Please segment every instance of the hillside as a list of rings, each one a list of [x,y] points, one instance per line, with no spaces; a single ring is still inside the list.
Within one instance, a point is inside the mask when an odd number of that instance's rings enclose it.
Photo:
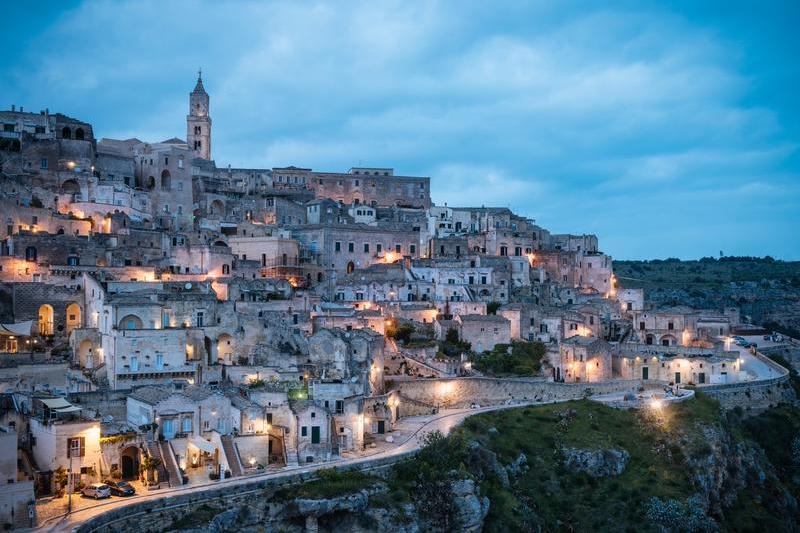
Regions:
[[[693,261],[683,261],[675,259],[643,261],[614,261],[614,268],[619,288],[644,288],[646,301],[660,305],[674,305],[683,304],[701,308],[708,307],[736,306],[754,323],[778,330],[795,337],[800,337],[800,263],[775,260],[771,258],[725,257],[719,259],[709,258]]]
[[[541,406],[517,408],[472,416],[448,438],[436,433],[428,435],[426,445],[415,458],[402,462],[380,477],[353,472],[323,471],[316,481],[280,488],[249,504],[231,509],[201,508],[174,522],[170,530],[189,528],[203,532],[224,517],[227,530],[254,531],[264,527],[292,531],[308,527],[309,516],[320,531],[637,531],[799,531],[800,481],[800,414],[797,409],[783,405],[746,420],[735,410],[724,416],[716,402],[702,395],[682,404],[628,411],[616,410],[588,400]]]

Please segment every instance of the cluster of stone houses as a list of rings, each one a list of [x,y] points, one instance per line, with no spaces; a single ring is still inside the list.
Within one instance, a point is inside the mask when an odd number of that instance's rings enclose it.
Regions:
[[[211,156],[210,99],[199,77],[190,97],[186,140],[96,139],[91,124],[59,114],[0,111],[0,209],[7,219],[0,247],[0,358],[0,437],[3,443],[0,464],[12,488],[0,500],[0,521],[25,522],[32,496],[58,492],[61,469],[69,473],[66,489],[114,475],[127,479],[140,478],[145,464],[159,463],[149,481],[179,486],[197,474],[225,477],[357,453],[394,428],[398,418],[434,407],[407,403],[389,385],[389,371],[441,376],[469,372],[467,361],[436,361],[436,350],[409,350],[386,338],[387,331],[405,323],[434,341],[455,334],[478,353],[515,341],[544,341],[550,353],[546,375],[556,381],[581,382],[622,378],[703,384],[746,378],[717,341],[740,323],[737,310],[649,309],[640,290],[616,289],[611,256],[602,252],[595,235],[554,234],[506,208],[436,206],[430,199],[430,177],[397,176],[392,168],[353,168],[345,172],[322,172],[296,167],[245,169],[218,166]]]

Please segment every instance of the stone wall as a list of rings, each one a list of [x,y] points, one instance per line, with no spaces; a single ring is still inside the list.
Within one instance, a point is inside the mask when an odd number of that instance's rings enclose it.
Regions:
[[[392,385],[403,397],[419,402],[444,408],[458,408],[469,407],[473,402],[483,406],[498,404],[513,401],[531,400],[544,402],[577,399],[592,395],[635,390],[644,383],[639,380],[621,380],[605,382],[572,384],[549,382],[541,378],[519,379],[479,378],[448,378],[408,381],[398,381]]]

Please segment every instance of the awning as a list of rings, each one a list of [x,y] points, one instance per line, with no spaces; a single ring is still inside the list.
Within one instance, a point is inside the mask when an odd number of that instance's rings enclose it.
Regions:
[[[68,407],[72,407],[72,404],[63,398],[45,398],[40,401],[47,407],[54,410],[62,409]]]
[[[32,328],[33,321],[25,321],[27,322],[8,324],[0,324],[0,335],[30,336]]]
[[[214,453],[216,449],[213,444],[201,438],[195,437],[190,442],[202,451],[209,453]]]
[[[82,410],[82,408],[77,406],[71,405],[72,406],[61,408],[55,409],[55,412],[59,414],[71,413],[78,412]]]

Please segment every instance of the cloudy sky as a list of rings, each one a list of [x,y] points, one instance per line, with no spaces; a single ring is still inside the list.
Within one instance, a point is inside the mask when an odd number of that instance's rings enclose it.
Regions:
[[[598,2],[297,2],[10,2],[4,4],[0,27],[0,107],[49,108],[93,123],[97,136],[154,140],[185,135],[187,101],[199,66],[212,100],[213,155],[218,165],[261,167],[293,165],[339,171],[354,166],[393,166],[399,174],[430,176],[436,204],[509,206],[555,232],[598,233],[602,247],[617,258],[701,257],[707,255],[765,255],[800,260],[800,31],[800,2],[680,2],[674,3],[622,2],[612,6]]]

